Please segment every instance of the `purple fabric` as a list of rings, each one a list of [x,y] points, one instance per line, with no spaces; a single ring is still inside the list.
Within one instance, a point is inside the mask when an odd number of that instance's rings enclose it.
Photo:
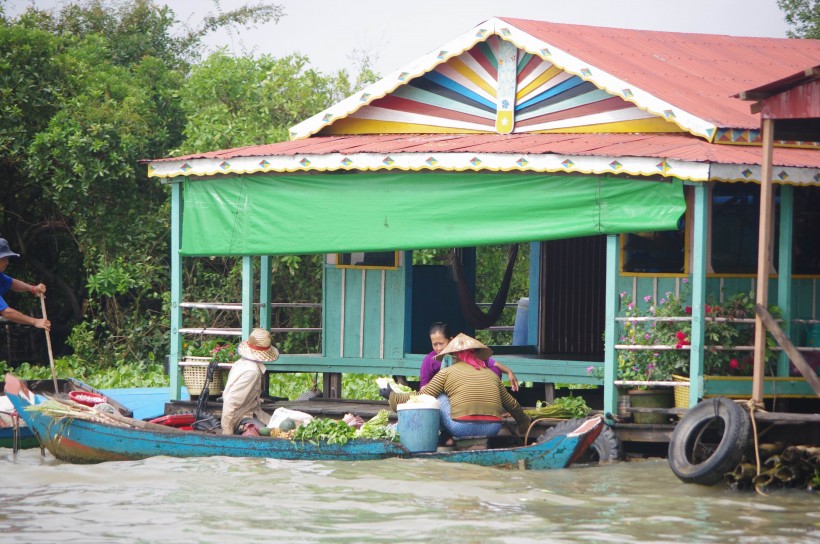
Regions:
[[[431,351],[424,359],[420,369],[420,387],[422,387],[430,381],[441,368],[441,361],[435,359],[436,354],[435,351]],[[485,365],[494,372],[501,378],[501,370],[496,367],[496,363],[492,358],[488,358]]]
[[[11,288],[12,282],[13,281],[11,277],[3,273],[0,273],[0,312],[4,311],[10,307],[6,302],[3,297]]]

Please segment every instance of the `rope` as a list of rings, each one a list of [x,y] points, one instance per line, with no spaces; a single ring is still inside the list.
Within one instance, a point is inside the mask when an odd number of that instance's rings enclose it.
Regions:
[[[528,445],[528,440],[529,434],[532,429],[536,423],[538,421],[542,419],[548,419],[545,417],[537,417],[532,419],[531,423],[528,428],[525,434],[524,439],[524,446]]]
[[[195,415],[195,421],[199,421],[203,412],[206,412],[206,408],[209,397],[209,390],[213,377],[215,371],[218,366],[218,362],[214,359],[209,364],[207,368],[205,381],[197,403]]]
[[[760,406],[752,399],[745,402],[747,408],[748,408],[753,430],[754,442],[754,448],[756,464],[756,476],[761,475],[761,465],[759,447],[759,440],[754,412]],[[758,494],[767,495],[760,491],[756,485],[755,489]]]

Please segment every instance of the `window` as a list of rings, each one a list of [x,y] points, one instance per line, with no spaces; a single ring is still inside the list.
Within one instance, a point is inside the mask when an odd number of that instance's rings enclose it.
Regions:
[[[820,227],[820,187],[794,187],[794,194],[793,262],[793,274],[802,275],[820,275]]]
[[[389,268],[393,269],[399,267],[399,255],[398,251],[390,251],[388,252],[366,252],[344,253],[337,254],[337,267],[350,268]]]
[[[687,256],[687,222],[692,209],[692,194],[688,187],[684,189],[687,202],[687,212],[679,219],[677,230],[633,233],[624,234],[621,238],[621,254],[622,272],[640,274],[683,274],[687,272],[686,264]]]
[[[760,201],[760,186],[756,184],[734,183],[717,183],[712,190],[711,237],[712,245],[711,258],[712,270],[718,274],[753,274],[757,272],[757,254],[759,227]],[[778,226],[779,206],[775,205],[773,261],[777,260],[779,230]],[[775,198],[777,203],[778,188],[775,188]]]

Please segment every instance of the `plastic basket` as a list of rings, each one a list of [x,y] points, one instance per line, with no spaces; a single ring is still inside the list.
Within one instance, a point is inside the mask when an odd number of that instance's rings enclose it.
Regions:
[[[689,408],[689,404],[690,386],[676,386],[674,389],[674,399],[676,408]],[[689,378],[678,375],[673,375],[672,377],[674,382],[689,382]]]
[[[182,366],[183,381],[191,396],[199,396],[202,392],[205,384],[208,366]],[[208,389],[209,396],[219,395],[224,389],[227,373],[222,369],[218,368],[214,370],[213,377]],[[194,361],[189,358],[185,358],[182,362],[204,362],[198,358]],[[205,363],[210,360],[206,358],[203,358]]]

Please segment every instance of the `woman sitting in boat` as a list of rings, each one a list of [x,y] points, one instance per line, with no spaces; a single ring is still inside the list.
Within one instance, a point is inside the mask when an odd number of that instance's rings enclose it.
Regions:
[[[265,427],[271,416],[263,411],[261,405],[262,377],[266,369],[263,363],[275,361],[280,353],[272,344],[271,336],[269,331],[257,328],[252,331],[247,340],[240,343],[236,351],[242,357],[232,365],[222,397],[223,401],[221,424],[222,434],[234,434],[238,429],[241,433],[245,425],[252,424],[259,428]]]
[[[438,373],[442,366],[443,362],[437,358],[438,354],[453,340],[448,323],[436,322],[430,327],[429,334],[433,351],[430,352],[424,359],[420,368],[420,382],[419,387],[424,387]],[[501,378],[502,374],[506,374],[509,380],[512,391],[518,391],[519,387],[518,381],[511,369],[504,365],[495,361],[492,357],[488,357],[486,361],[486,366]]]
[[[495,436],[502,427],[502,414],[506,411],[510,413],[518,424],[519,433],[523,435],[531,423],[531,418],[525,414],[518,402],[512,397],[500,381],[499,377],[488,368],[486,362],[492,352],[489,348],[480,342],[460,332],[436,357],[440,359],[449,353],[453,358],[454,364],[438,372],[427,385],[421,388],[420,393],[437,397],[441,405],[440,414],[441,422],[447,432],[455,437],[478,436]],[[395,411],[398,405],[408,401],[413,393],[401,393],[391,392],[389,396],[390,408]]]

